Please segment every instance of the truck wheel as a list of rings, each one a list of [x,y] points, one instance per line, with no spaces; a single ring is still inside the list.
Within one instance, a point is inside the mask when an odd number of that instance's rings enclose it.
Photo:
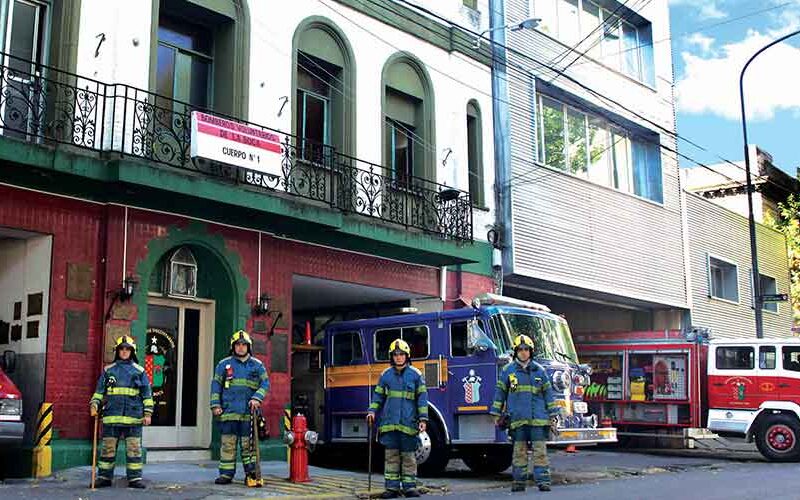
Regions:
[[[464,462],[470,470],[478,474],[490,475],[499,473],[504,471],[510,467],[512,462],[512,452],[511,447],[504,446],[502,450],[496,450],[476,452],[462,456]]]
[[[419,465],[418,470],[419,475],[423,477],[429,477],[441,474],[446,468],[449,461],[449,451],[446,444],[443,429],[436,419],[432,418],[428,423],[427,432],[431,440],[431,451],[427,460]]]
[[[756,443],[760,453],[769,460],[781,462],[796,461],[800,456],[800,425],[795,417],[782,414],[777,414],[766,418],[760,425],[755,437]]]

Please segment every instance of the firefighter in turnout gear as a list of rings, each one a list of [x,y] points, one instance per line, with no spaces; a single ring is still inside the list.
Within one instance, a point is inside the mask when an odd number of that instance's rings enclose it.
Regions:
[[[514,360],[504,368],[498,380],[491,412],[497,422],[507,419],[509,428],[509,434],[513,442],[512,474],[513,478],[512,492],[524,491],[528,472],[528,442],[533,444],[533,477],[540,491],[550,491],[550,473],[546,447],[546,443],[552,421],[560,412],[546,370],[540,365],[531,359],[534,343],[528,335],[519,335],[513,340]]]
[[[210,404],[213,415],[217,418],[221,436],[221,443],[219,469],[219,477],[215,480],[215,484],[230,484],[235,474],[237,442],[241,449],[241,459],[245,473],[245,482],[248,487],[260,487],[264,483],[256,477],[255,450],[251,450],[251,409],[259,409],[269,389],[269,378],[263,363],[252,356],[252,340],[247,332],[240,330],[232,335],[230,342],[230,355],[220,361],[216,367],[211,384]]]
[[[93,417],[101,411],[103,425],[101,454],[98,463],[98,478],[95,487],[107,487],[112,485],[118,441],[124,438],[126,445],[126,467],[128,487],[135,488],[145,488],[142,478],[142,454],[141,447],[142,425],[150,425],[153,406],[151,385],[143,367],[139,365],[136,355],[136,345],[132,337],[126,335],[116,339],[115,358],[113,363],[105,367],[97,383],[96,389],[90,401],[90,412]]]
[[[427,389],[421,372],[409,364],[411,352],[409,345],[402,339],[396,339],[390,344],[389,355],[391,366],[383,372],[374,390],[373,398],[368,410],[367,419],[370,426],[374,422],[376,412],[381,412],[378,428],[381,443],[385,446],[385,461],[384,470],[386,491],[382,494],[382,498],[398,498],[402,492],[405,497],[417,497],[416,480],[417,467],[415,453],[418,443],[417,433],[426,431],[428,418],[428,406]]]

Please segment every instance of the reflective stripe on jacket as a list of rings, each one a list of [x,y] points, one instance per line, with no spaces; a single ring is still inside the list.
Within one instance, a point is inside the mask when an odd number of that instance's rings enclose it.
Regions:
[[[560,408],[556,403],[553,390],[546,370],[533,360],[524,368],[516,359],[503,369],[497,383],[494,399],[490,413],[494,415],[501,415],[504,406],[509,416],[511,429],[515,429],[523,425],[549,425],[549,417],[559,414]]]
[[[145,415],[151,415],[153,411],[152,391],[149,379],[143,367],[129,360],[118,360],[105,367],[97,383],[95,392],[89,403],[100,408],[104,397],[106,402],[102,412],[102,422],[107,425],[122,425],[129,426],[142,425],[142,420]]]
[[[251,356],[242,360],[234,356],[230,356],[220,361],[216,367],[211,383],[210,408],[220,407],[223,411],[220,420],[224,421],[250,419],[249,401],[253,399],[263,401],[270,387],[268,374],[262,362]]]
[[[419,421],[428,421],[428,406],[427,387],[420,371],[413,366],[407,365],[402,370],[398,370],[394,367],[387,368],[382,374],[374,390],[373,398],[368,411],[374,413],[381,412],[378,429],[380,433],[398,431],[411,435],[415,435],[419,432],[417,428]]]

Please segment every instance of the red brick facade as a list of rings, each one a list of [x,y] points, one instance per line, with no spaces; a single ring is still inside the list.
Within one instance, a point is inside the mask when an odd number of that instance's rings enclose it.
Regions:
[[[120,206],[97,204],[0,186],[0,226],[53,235],[53,272],[50,299],[50,320],[48,332],[46,400],[55,404],[55,426],[61,438],[89,438],[90,426],[87,405],[101,366],[104,320],[112,292],[119,288],[124,275],[137,276],[137,268],[143,260],[153,258],[148,253],[153,242],[197,222],[187,218],[131,208],[127,209],[127,241],[125,237],[126,208]],[[439,296],[439,269],[409,264],[261,235],[261,289],[273,297],[280,298],[285,305],[284,318],[291,325],[292,276],[296,274],[405,291],[431,296]],[[222,237],[226,251],[239,256],[240,273],[250,282],[245,299],[251,305],[257,296],[259,237],[258,232],[207,223],[202,228],[212,237]],[[64,312],[68,309],[86,309],[90,314],[88,353],[64,353]],[[91,302],[72,301],[66,298],[67,263],[91,264],[93,274],[93,298]],[[290,376],[276,372],[272,377],[272,389],[268,403],[269,414],[275,418],[290,398]],[[461,295],[466,298],[491,289],[491,278],[462,272],[460,281]],[[458,278],[456,273],[448,273],[448,307],[452,307],[457,294]],[[105,326],[128,324],[128,320],[112,320]],[[276,334],[288,334],[287,329],[276,330]],[[270,356],[264,356],[268,370]],[[245,327],[253,327],[252,317]]]

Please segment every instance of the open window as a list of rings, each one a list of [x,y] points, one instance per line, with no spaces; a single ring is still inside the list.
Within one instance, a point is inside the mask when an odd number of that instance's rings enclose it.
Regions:
[[[383,71],[383,93],[384,165],[388,170],[387,174],[400,187],[407,186],[412,177],[435,179],[435,154],[433,93],[431,83],[422,63],[404,52],[391,58],[386,64]]]

